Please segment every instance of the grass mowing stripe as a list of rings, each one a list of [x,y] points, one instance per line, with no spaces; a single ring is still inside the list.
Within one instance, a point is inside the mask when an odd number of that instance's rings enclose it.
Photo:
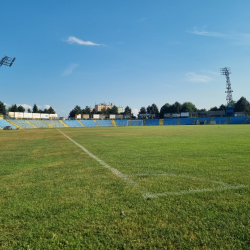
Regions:
[[[79,147],[86,153],[102,165],[106,168],[108,169],[114,174],[125,181],[132,185],[140,190],[141,190],[136,182],[135,182],[129,178],[128,177],[128,176],[122,173],[116,169],[110,166],[102,160],[98,158],[98,157],[94,155],[81,145],[76,142],[68,136],[62,132],[58,129],[62,134],[74,143]]]

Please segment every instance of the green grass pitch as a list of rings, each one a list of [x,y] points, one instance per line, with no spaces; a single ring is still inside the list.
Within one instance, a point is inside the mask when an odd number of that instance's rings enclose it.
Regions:
[[[0,131],[0,249],[250,249],[250,125],[210,125],[208,126],[171,126],[92,128],[40,129],[8,131]],[[83,146],[89,153],[85,152],[79,145]]]

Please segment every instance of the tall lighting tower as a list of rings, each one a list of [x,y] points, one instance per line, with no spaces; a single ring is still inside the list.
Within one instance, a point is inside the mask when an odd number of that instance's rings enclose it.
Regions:
[[[227,93],[227,97],[226,98],[228,107],[229,106],[233,106],[233,102],[232,93],[233,91],[231,87],[231,83],[230,81],[229,74],[231,74],[231,69],[228,67],[224,67],[226,68],[221,68],[220,70],[222,75],[225,75],[226,79],[226,89],[225,93]]]
[[[220,69],[222,75],[225,75],[226,79],[226,89],[225,93],[227,93],[227,98],[226,96],[227,103],[227,107],[226,112],[227,116],[233,116],[234,114],[234,104],[232,96],[232,93],[233,91],[231,87],[231,83],[230,81],[229,74],[231,74],[231,69],[229,67],[225,67]]]
[[[13,58],[6,56],[5,56],[1,59],[0,63],[0,67],[3,65],[11,67],[14,62],[16,58],[15,57]]]

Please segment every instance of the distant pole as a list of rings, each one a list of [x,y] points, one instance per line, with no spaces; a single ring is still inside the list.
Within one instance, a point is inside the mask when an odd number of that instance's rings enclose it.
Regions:
[[[3,65],[11,67],[14,62],[16,58],[15,57],[13,58],[6,56],[5,56],[1,59],[0,63],[0,67]]]
[[[233,91],[231,87],[231,83],[230,81],[229,74],[231,74],[231,69],[229,67],[225,67],[220,69],[222,75],[225,75],[226,79],[226,89],[225,93],[227,93],[227,97],[226,98],[228,107],[229,106],[233,106],[233,100],[232,93]]]

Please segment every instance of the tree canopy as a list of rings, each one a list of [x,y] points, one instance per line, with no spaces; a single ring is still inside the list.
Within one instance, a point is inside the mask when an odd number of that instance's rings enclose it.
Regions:
[[[0,101],[0,114],[6,115],[6,107],[4,103]]]
[[[39,113],[39,112],[38,108],[36,104],[34,104],[33,108],[32,113]]]
[[[237,112],[244,112],[249,113],[250,111],[250,104],[248,100],[244,97],[242,97],[235,103],[234,107],[234,111]]]
[[[131,115],[132,111],[130,107],[128,106],[127,105],[124,111],[124,114],[127,115]]]

